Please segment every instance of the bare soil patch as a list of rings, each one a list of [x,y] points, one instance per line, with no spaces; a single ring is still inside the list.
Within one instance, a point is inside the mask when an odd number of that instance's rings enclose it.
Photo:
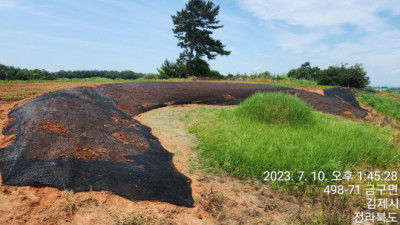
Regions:
[[[298,87],[295,89],[307,91],[309,92],[313,92],[321,95],[324,95],[324,88],[318,87]]]
[[[53,121],[49,121],[51,122],[42,122],[39,124],[41,128],[50,130],[54,132],[55,133],[63,135],[67,135],[68,133],[67,129],[63,126]]]

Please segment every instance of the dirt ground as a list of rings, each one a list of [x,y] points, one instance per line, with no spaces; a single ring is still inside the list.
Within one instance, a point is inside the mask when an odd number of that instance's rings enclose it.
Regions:
[[[81,192],[77,193],[63,191],[49,187],[21,187],[0,185],[0,224],[290,224],[302,221],[310,221],[310,216],[316,212],[308,205],[302,205],[301,217],[299,221],[299,206],[293,197],[278,193],[261,184],[255,184],[221,175],[206,174],[199,171],[189,172],[191,161],[196,160],[196,155],[193,149],[196,145],[196,138],[188,132],[183,123],[178,119],[187,111],[199,106],[184,107],[180,106],[170,106],[141,114],[135,118],[153,129],[153,134],[158,137],[165,148],[175,154],[173,161],[178,170],[191,178],[195,205],[191,209],[162,202],[147,201],[133,202],[110,192],[102,191]],[[1,103],[0,124],[6,122],[6,114],[16,102]]]
[[[0,83],[0,101],[13,101],[25,99],[34,96],[40,95],[44,93],[66,88],[82,86],[94,87],[106,83],[111,83],[109,82],[39,82],[35,83]]]
[[[323,93],[324,88],[318,87],[299,87],[295,89],[297,89],[307,91],[316,93],[322,95],[324,95],[324,91]]]

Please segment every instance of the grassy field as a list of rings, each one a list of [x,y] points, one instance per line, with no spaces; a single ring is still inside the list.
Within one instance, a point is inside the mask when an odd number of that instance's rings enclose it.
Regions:
[[[290,171],[294,177],[294,181],[285,183],[296,184],[300,177],[299,171],[304,171],[304,178],[300,181],[313,180],[315,176],[314,172],[323,171],[329,180],[333,171],[340,171],[351,170],[368,167],[373,168],[385,168],[398,163],[400,151],[399,146],[395,146],[390,142],[391,134],[389,129],[378,128],[368,124],[340,119],[333,116],[322,114],[311,109],[296,97],[278,93],[266,93],[256,95],[248,99],[236,108],[230,109],[204,109],[186,117],[186,121],[195,120],[190,129],[201,141],[200,157],[205,166],[211,168],[216,167],[224,170],[230,174],[238,177],[264,179],[264,171]]]
[[[372,94],[374,93],[362,93],[358,98],[358,100],[367,105],[373,108],[379,112],[389,116],[394,119],[400,121],[400,96],[395,96],[398,94],[390,94],[393,96],[387,95],[389,94],[378,93]]]

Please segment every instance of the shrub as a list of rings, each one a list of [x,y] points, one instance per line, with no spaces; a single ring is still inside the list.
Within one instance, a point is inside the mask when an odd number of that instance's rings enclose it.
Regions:
[[[148,73],[150,74],[146,74],[143,78],[143,79],[148,80],[154,80],[159,78],[159,75],[158,74]]]
[[[383,92],[391,94],[392,92],[393,94],[393,90],[391,89],[385,89]]]
[[[219,78],[217,79],[225,78],[218,72],[220,71],[212,70],[211,70],[208,76],[208,77],[213,78]]]
[[[320,70],[320,68],[316,67],[312,67],[308,61],[300,66],[300,68],[290,70],[287,75],[291,78],[300,79],[315,80],[317,77]]]
[[[277,75],[279,76],[276,76],[275,80],[282,80],[287,81],[291,79],[292,78],[287,77],[289,76],[281,75]]]
[[[191,70],[190,75],[192,75],[198,77],[209,77],[209,76],[211,72],[209,64],[204,60],[198,57],[195,57],[192,62]]]
[[[265,92],[255,94],[239,105],[236,110],[238,114],[244,117],[247,117],[254,121],[258,121],[263,123],[274,124],[280,124],[299,125],[310,124],[313,120],[313,116],[312,111],[309,105],[304,102],[300,99],[292,95],[284,93],[276,92],[271,93]]]
[[[177,78],[185,78],[188,76],[186,72],[186,66],[178,60],[175,63],[171,61],[167,60],[165,60],[161,67],[158,69],[157,69],[160,75],[159,77],[162,79]]]

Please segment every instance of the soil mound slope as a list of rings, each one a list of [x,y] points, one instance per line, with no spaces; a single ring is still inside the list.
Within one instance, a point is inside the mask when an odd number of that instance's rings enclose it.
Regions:
[[[17,119],[2,131],[7,135],[17,132],[17,138],[13,144],[0,150],[0,167],[2,175],[3,184],[16,185],[44,185],[77,191],[100,190],[107,190],[132,200],[160,200],[180,205],[189,206],[193,205],[193,200],[191,194],[190,179],[178,172],[172,163],[172,154],[164,149],[160,144],[157,138],[152,135],[149,128],[134,120],[125,113],[116,107],[117,103],[97,88],[79,87],[46,94],[38,98],[23,102],[24,106],[10,112],[9,117]]]
[[[257,92],[272,91],[279,91],[294,94],[309,103],[315,110],[337,115],[364,118],[367,114],[365,111],[342,102],[342,100],[325,96],[315,93],[283,87],[271,85],[254,84],[232,83],[184,82],[146,82],[142,83],[105,84],[98,87],[112,97],[119,103],[118,107],[125,110],[129,115],[133,116],[150,110],[168,105],[195,103],[216,105],[220,104],[225,105],[232,105],[237,104],[253,94]]]
[[[158,200],[185,206],[193,206],[193,201],[190,183],[190,179],[178,172],[172,162],[172,154],[164,149],[152,134],[150,128],[131,118],[137,114],[167,105],[192,103],[230,105],[239,103],[256,92],[273,91],[287,92],[296,95],[306,101],[317,110],[345,116],[365,117],[365,112],[339,100],[314,93],[276,86],[268,85],[189,82],[150,82],[142,83],[106,84],[97,88],[83,87],[67,89],[47,94],[21,103],[9,113],[10,124],[2,130],[5,135],[17,135],[13,144],[0,150],[0,166],[3,184],[16,185],[49,186],[77,191],[100,190],[108,190],[132,200]]]

